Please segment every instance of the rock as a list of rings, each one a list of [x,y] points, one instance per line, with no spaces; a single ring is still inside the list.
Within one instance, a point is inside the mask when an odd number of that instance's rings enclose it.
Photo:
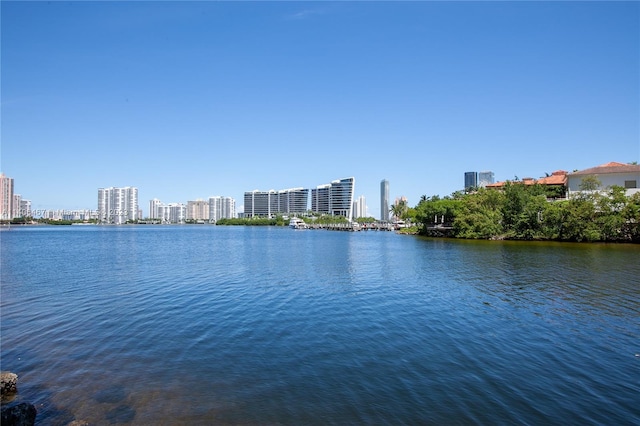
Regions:
[[[33,426],[35,423],[36,413],[37,415],[36,409],[34,405],[26,402],[14,402],[1,406],[0,424],[4,426]]]
[[[3,370],[0,374],[0,394],[3,399],[16,393],[17,393],[17,380],[18,376],[14,373],[8,372]]]

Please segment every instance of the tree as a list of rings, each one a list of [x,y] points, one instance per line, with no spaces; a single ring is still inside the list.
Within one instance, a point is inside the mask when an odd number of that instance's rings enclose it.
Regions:
[[[408,205],[406,199],[402,199],[398,201],[398,202],[391,206],[390,211],[395,218],[398,219],[406,219],[406,217],[408,209]]]
[[[628,240],[636,243],[640,242],[640,191],[627,198],[627,202],[620,213],[624,220],[622,227],[622,235]]]
[[[501,208],[504,202],[504,194],[500,191],[481,189],[477,193],[469,195],[462,200],[459,211],[453,223],[455,235],[462,238],[485,239],[493,238],[502,236],[504,231],[502,217]]]
[[[565,211],[562,216],[562,228],[559,237],[561,239],[573,241],[597,241],[601,238],[599,229],[593,220],[596,215],[596,210],[595,205],[591,200],[581,197],[576,197],[563,204]]]
[[[415,220],[423,225],[423,229],[436,224],[451,224],[454,220],[461,201],[460,200],[446,199],[441,199],[436,196],[430,199],[429,201],[421,202],[415,207]]]
[[[601,185],[601,182],[596,175],[589,175],[584,177],[581,181],[579,187],[581,191],[589,192],[593,192],[599,189]]]

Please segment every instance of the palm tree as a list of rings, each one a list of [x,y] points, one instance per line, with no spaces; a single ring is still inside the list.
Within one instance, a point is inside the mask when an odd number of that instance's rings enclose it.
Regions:
[[[404,219],[406,216],[408,210],[407,201],[403,199],[396,201],[398,202],[391,206],[390,211],[395,218],[398,219]]]

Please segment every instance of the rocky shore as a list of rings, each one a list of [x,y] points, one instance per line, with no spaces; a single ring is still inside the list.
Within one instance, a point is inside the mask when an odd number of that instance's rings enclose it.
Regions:
[[[18,393],[17,384],[18,376],[14,373],[3,370],[0,374],[0,388],[1,396],[0,409],[1,413],[0,418],[0,423],[4,426],[34,426],[37,413],[35,406],[28,402],[21,401],[16,398]]]

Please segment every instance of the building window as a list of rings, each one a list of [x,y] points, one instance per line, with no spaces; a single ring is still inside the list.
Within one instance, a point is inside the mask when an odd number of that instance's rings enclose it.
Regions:
[[[627,189],[633,188],[637,188],[637,181],[635,180],[625,180],[625,185],[623,186]]]

